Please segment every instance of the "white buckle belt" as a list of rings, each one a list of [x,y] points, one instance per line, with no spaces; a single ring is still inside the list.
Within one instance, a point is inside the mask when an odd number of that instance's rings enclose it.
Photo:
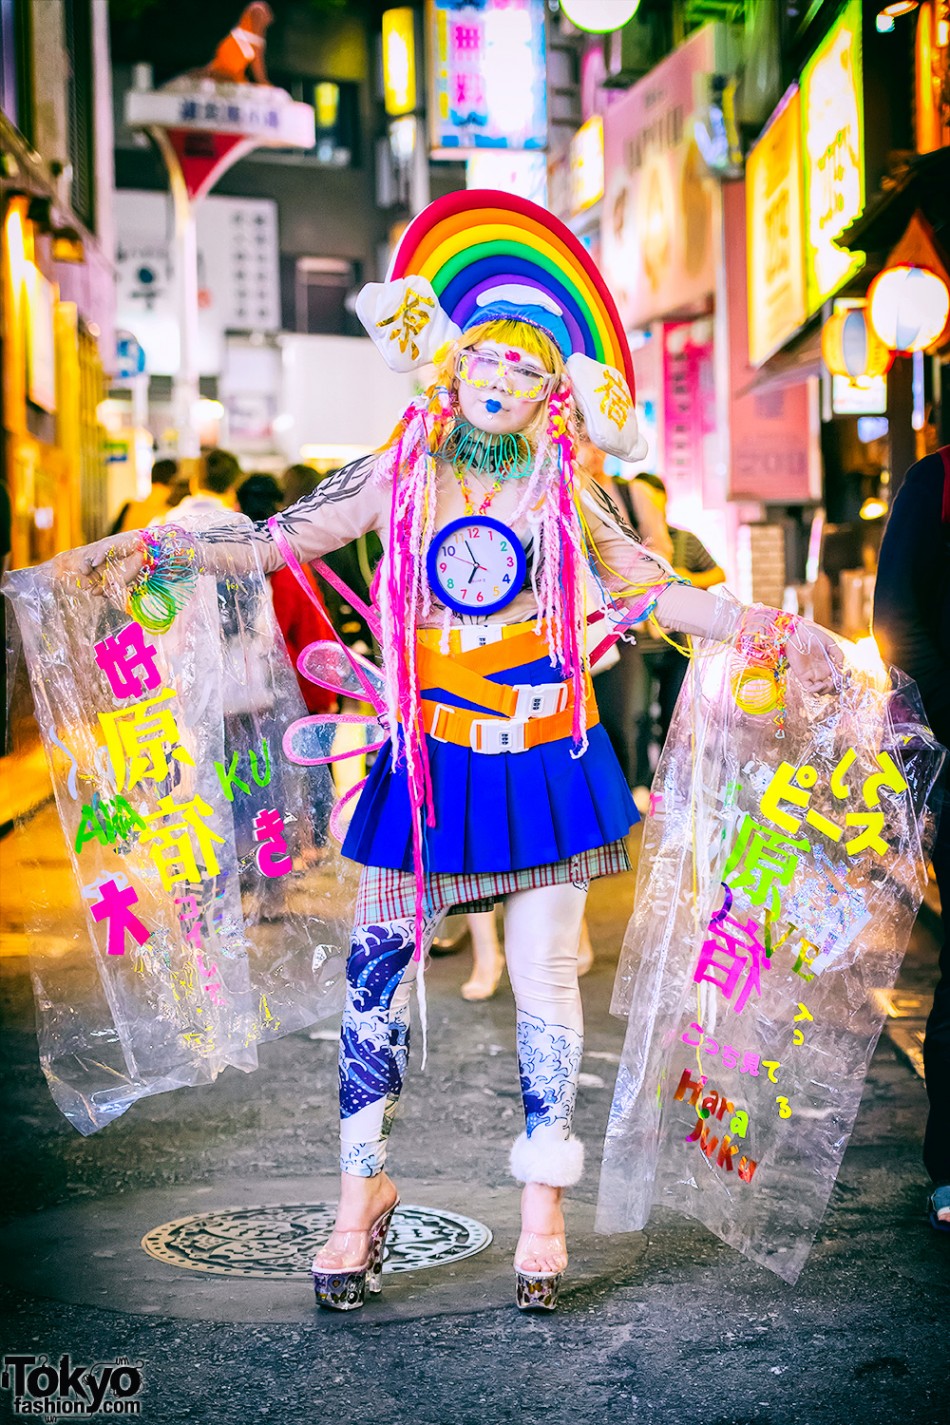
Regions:
[[[550,716],[562,711],[568,704],[568,685],[550,684],[536,686],[516,684],[517,700],[515,716],[508,718],[481,718],[473,720],[470,731],[470,748],[481,754],[517,753],[525,750],[525,726],[533,718]],[[463,710],[441,703],[436,705],[429,735],[436,741],[448,741],[440,732],[442,717]]]
[[[525,728],[528,718],[512,718],[507,720],[485,719],[476,720],[471,724],[470,737],[470,745],[473,751],[484,754],[517,753],[525,750]]]

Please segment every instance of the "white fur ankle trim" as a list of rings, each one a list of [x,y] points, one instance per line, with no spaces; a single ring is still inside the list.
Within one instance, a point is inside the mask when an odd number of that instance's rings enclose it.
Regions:
[[[538,1127],[529,1139],[524,1131],[512,1145],[510,1156],[510,1171],[516,1180],[523,1183],[534,1182],[556,1187],[571,1187],[581,1179],[584,1166],[584,1144],[573,1135],[565,1139],[549,1128]]]

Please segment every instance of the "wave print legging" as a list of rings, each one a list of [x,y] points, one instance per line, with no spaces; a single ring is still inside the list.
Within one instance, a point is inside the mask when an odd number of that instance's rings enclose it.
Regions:
[[[552,1145],[570,1138],[583,1043],[583,1017],[577,975],[578,943],[588,888],[586,883],[570,883],[518,891],[505,898],[505,955],[517,1010],[517,1047],[527,1138],[537,1134]],[[414,959],[414,922],[410,918],[355,926],[347,966],[347,990],[340,1044],[341,1171],[370,1178],[384,1170],[389,1135],[403,1083],[409,1056],[409,1001],[418,963]],[[429,921],[424,932],[427,945],[438,921]]]

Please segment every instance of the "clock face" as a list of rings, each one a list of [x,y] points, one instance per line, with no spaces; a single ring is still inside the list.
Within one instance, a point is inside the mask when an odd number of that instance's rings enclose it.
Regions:
[[[427,558],[427,570],[430,586],[444,604],[459,613],[490,614],[506,606],[521,590],[525,579],[526,563],[524,551],[517,537],[509,527],[487,516],[473,514],[451,522],[438,531],[431,542]]]

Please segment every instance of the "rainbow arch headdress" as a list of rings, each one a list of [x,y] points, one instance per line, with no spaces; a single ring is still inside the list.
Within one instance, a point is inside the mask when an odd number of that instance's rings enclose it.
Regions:
[[[497,316],[514,316],[546,331],[560,348],[591,441],[604,451],[629,461],[643,459],[647,448],[637,426],[633,367],[629,348],[615,304],[593,260],[570,230],[549,212],[528,200],[495,190],[465,190],[446,195],[427,206],[408,226],[394,255],[385,283],[364,285],[356,302],[357,315],[392,370],[411,371],[432,361],[440,347],[474,325]]]

